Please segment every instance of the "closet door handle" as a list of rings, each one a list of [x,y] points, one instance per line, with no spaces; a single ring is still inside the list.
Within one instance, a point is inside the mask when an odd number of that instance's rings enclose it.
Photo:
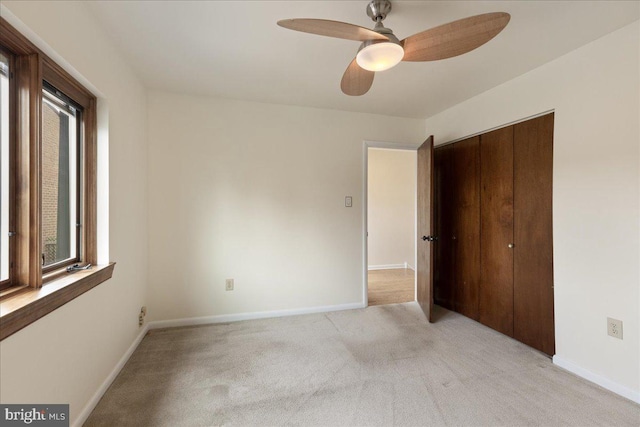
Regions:
[[[509,243],[508,246],[508,248],[514,248],[515,245],[513,243]]]

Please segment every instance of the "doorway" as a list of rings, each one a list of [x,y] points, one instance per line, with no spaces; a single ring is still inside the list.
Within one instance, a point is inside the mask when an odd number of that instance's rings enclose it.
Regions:
[[[386,145],[378,144],[374,146],[365,144],[366,185],[365,224],[366,276],[365,296],[369,306],[416,301],[416,194],[417,172],[417,152],[415,147],[401,147],[391,144]]]

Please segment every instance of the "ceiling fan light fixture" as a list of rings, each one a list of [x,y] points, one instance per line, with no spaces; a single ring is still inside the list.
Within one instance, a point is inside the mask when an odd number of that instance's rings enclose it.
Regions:
[[[364,43],[362,48],[358,52],[356,58],[357,64],[362,68],[369,71],[382,71],[390,69],[402,61],[404,54],[404,50],[401,45],[393,42]]]
[[[511,16],[505,12],[495,12],[476,15],[454,21],[417,33],[405,38],[401,41],[394,35],[392,30],[384,26],[383,22],[392,9],[391,0],[370,0],[366,10],[367,14],[375,23],[374,29],[370,29],[348,23],[323,19],[287,19],[276,22],[280,26],[292,30],[325,36],[362,42],[354,59],[350,63],[343,75],[341,82],[342,93],[351,96],[360,96],[366,94],[371,87],[376,72],[390,69],[402,61],[412,62],[441,60],[465,54],[483,45],[499,34],[509,22]]]

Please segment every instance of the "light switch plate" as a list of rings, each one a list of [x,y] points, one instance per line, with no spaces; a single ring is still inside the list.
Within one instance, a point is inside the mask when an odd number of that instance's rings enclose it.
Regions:
[[[345,207],[352,207],[352,196],[346,196],[345,199]]]

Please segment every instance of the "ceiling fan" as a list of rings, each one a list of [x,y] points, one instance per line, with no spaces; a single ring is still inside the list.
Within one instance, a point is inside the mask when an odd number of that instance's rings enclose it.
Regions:
[[[367,15],[376,23],[372,30],[344,22],[319,19],[287,19],[276,22],[279,26],[293,30],[326,36],[358,41],[362,42],[355,58],[348,66],[342,78],[341,87],[343,93],[353,96],[359,96],[367,93],[372,84],[376,71],[383,71],[393,67],[401,61],[431,61],[449,58],[463,54],[475,49],[492,39],[504,29],[510,20],[510,14],[502,12],[481,14],[458,20],[415,34],[400,41],[389,28],[384,27],[382,22],[391,10],[391,0],[373,0],[366,6]]]

